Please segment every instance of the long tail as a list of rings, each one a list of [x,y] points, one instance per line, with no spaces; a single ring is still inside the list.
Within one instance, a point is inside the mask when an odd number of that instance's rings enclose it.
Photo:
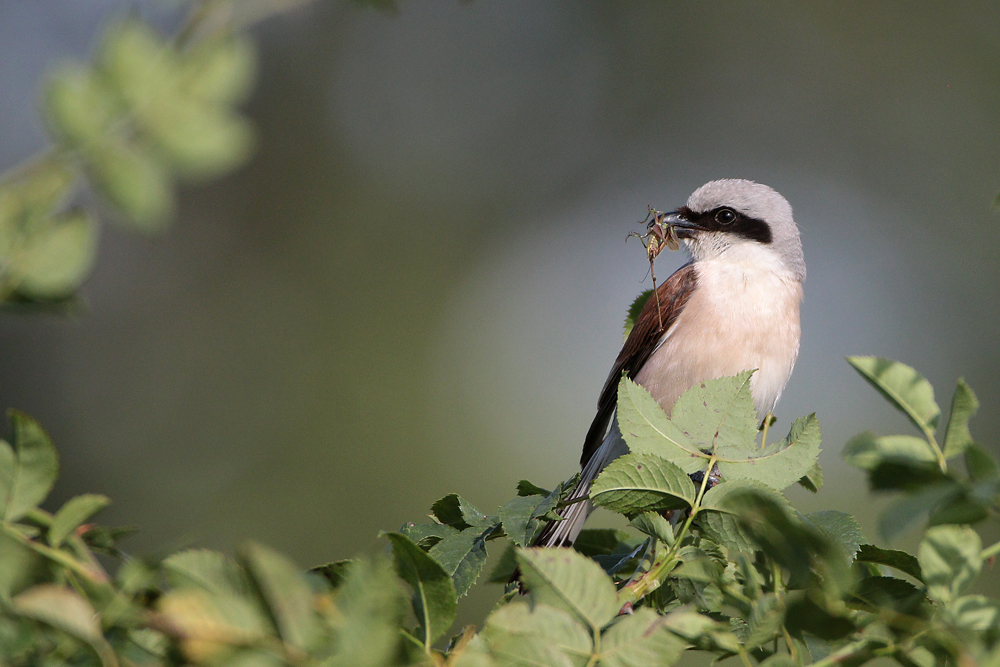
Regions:
[[[581,500],[568,506],[561,512],[562,520],[549,522],[535,542],[535,546],[549,547],[570,546],[574,543],[593,507],[589,500]],[[615,418],[609,431],[598,449],[587,463],[581,473],[580,483],[567,500],[571,501],[587,497],[593,481],[602,470],[616,458],[628,452]]]

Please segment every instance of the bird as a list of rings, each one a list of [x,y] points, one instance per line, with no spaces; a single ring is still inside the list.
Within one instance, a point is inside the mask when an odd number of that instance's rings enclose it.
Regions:
[[[790,377],[798,355],[801,334],[800,313],[806,269],[799,232],[788,200],[769,186],[743,179],[724,179],[707,182],[692,193],[685,204],[658,220],[672,226],[691,259],[675,272],[648,298],[610,371],[598,400],[597,413],[584,440],[579,481],[559,519],[550,521],[536,539],[535,546],[572,546],[593,507],[586,499],[593,480],[613,460],[629,451],[615,418],[618,385],[623,373],[648,391],[667,414],[683,392],[700,382],[753,370],[750,385],[758,417],[763,420],[770,416]]]

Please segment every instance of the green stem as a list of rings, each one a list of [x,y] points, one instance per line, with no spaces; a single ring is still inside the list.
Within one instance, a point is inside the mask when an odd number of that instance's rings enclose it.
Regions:
[[[987,548],[981,552],[980,556],[982,560],[987,560],[991,558],[995,557],[1000,554],[1000,542],[998,542]]]
[[[928,442],[931,446],[937,459],[940,468],[943,473],[947,473],[947,462],[942,450],[937,442],[934,432],[929,427],[923,426],[922,430]]]
[[[846,645],[840,649],[821,660],[813,663],[810,667],[829,667],[837,665],[846,661],[868,650],[870,642],[866,639],[861,639]]]
[[[2,531],[17,541],[40,554],[87,579],[96,583],[107,583],[108,577],[101,569],[95,570],[88,564],[80,562],[64,551],[50,547],[28,537],[13,525],[4,521],[0,526]]]

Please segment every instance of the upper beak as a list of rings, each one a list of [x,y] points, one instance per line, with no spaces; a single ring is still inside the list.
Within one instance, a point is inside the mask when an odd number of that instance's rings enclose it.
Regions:
[[[648,228],[651,229],[655,225],[659,225],[663,228],[669,225],[673,227],[679,232],[689,232],[688,234],[679,234],[681,237],[690,236],[690,232],[698,231],[705,231],[705,228],[689,220],[676,210],[665,214],[660,218],[649,223]]]

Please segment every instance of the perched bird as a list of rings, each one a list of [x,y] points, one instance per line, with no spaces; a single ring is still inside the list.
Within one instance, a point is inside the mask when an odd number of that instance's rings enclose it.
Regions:
[[[763,420],[774,408],[790,376],[798,354],[800,338],[800,308],[806,271],[798,229],[787,201],[772,188],[748,180],[728,179],[711,181],[694,191],[685,205],[660,219],[672,227],[691,255],[691,261],[672,274],[646,302],[610,372],[599,399],[597,412],[584,442],[580,482],[570,499],[586,497],[594,479],[611,461],[629,451],[614,418],[619,380],[624,373],[647,390],[668,414],[679,396],[698,382],[756,369],[750,384],[758,416]],[[562,510],[563,520],[549,523],[535,543],[541,546],[568,546],[574,542],[593,506],[582,500]]]

